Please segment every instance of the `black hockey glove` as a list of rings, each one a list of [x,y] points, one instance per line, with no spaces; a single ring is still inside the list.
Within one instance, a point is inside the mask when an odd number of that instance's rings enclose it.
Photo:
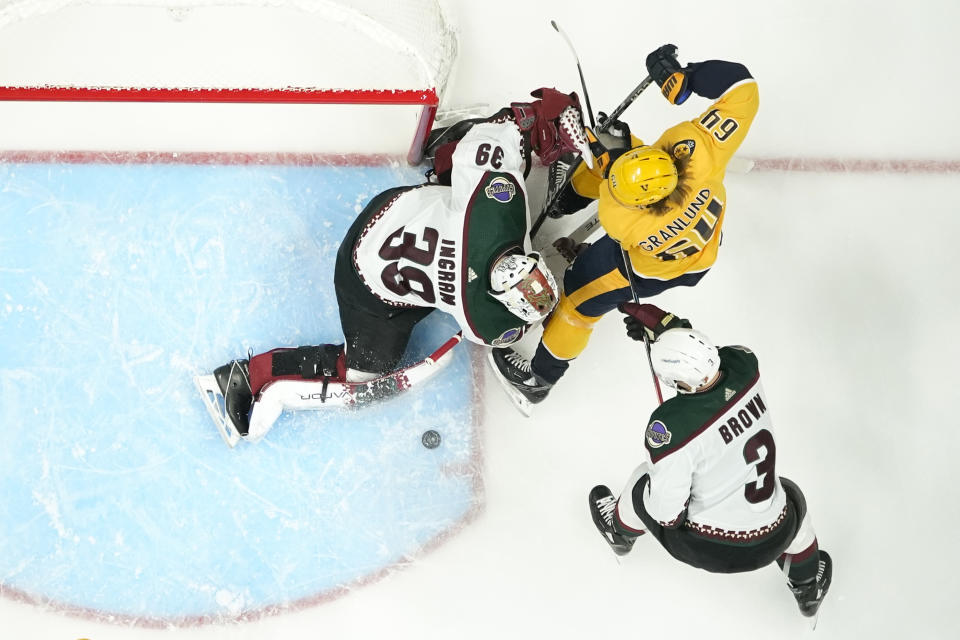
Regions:
[[[671,44],[667,44],[650,53],[646,59],[646,65],[648,72],[655,82],[660,86],[662,94],[673,104],[680,105],[690,96],[691,90],[685,69],[681,67],[676,57],[677,47]]]
[[[633,302],[619,304],[618,309],[626,315],[624,320],[627,330],[627,335],[634,340],[643,341],[645,335],[650,342],[655,342],[660,335],[668,330],[676,328],[693,328],[688,320],[678,317],[673,314],[660,309],[654,305],[646,303],[642,304]]]
[[[625,141],[628,145],[631,138],[631,132],[628,124],[618,119],[610,120],[607,114],[602,111],[598,112],[598,128],[602,128],[605,134]]]
[[[624,149],[629,149],[633,147],[632,141],[632,137],[629,125],[621,120],[610,120],[606,114],[602,111],[598,113],[598,130],[597,137],[607,150]]]

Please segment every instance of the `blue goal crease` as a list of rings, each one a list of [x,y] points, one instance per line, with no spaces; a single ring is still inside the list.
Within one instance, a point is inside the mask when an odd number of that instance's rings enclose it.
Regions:
[[[479,468],[469,351],[461,346],[443,374],[394,399],[359,410],[342,409],[284,414],[264,441],[227,449],[206,413],[192,378],[234,358],[276,347],[342,341],[332,279],[334,260],[341,236],[369,198],[390,186],[423,181],[418,170],[392,167],[181,166],[176,165],[0,164],[0,416],[0,549],[0,590],[24,593],[46,601],[133,618],[232,617],[247,611],[308,599],[363,580],[409,558],[463,522],[476,506]],[[457,330],[451,318],[434,313],[415,331],[408,356],[422,358]],[[427,450],[420,441],[427,428],[441,433],[442,446]]]

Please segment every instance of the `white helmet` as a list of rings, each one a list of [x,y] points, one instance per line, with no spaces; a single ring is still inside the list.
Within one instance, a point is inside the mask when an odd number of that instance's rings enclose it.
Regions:
[[[706,335],[694,329],[676,328],[665,331],[651,346],[651,356],[654,370],[661,382],[681,393],[691,393],[712,379],[719,369],[720,359],[717,349]],[[683,382],[690,390],[679,388],[677,384]]]
[[[556,281],[538,252],[532,252],[527,255],[520,253],[509,253],[498,258],[493,264],[490,275],[491,287],[489,294],[500,302],[512,313],[528,323],[535,322],[544,318],[552,311],[558,299]]]

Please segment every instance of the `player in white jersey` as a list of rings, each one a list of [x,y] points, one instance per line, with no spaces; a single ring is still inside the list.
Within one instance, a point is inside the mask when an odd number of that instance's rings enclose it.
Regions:
[[[804,616],[814,616],[832,581],[832,560],[818,545],[802,492],[792,481],[777,476],[775,439],[767,398],[760,382],[757,357],[747,348],[738,346],[716,348],[705,335],[691,328],[690,323],[649,304],[627,303],[621,306],[631,338],[653,340],[650,352],[655,373],[663,383],[679,392],[652,412],[644,437],[648,459],[636,469],[618,500],[605,485],[596,486],[589,495],[590,511],[600,532],[618,555],[628,553],[637,537],[649,531],[673,557],[689,565],[712,572],[729,573],[757,570],[776,561],[787,574],[788,583]]]
[[[564,151],[586,151],[587,145],[577,98],[551,89],[539,89],[532,103],[514,103],[484,121],[470,121],[435,142],[432,156],[439,182],[393,188],[374,197],[350,227],[338,251],[334,280],[345,344],[276,349],[222,366],[213,372],[224,398],[225,412],[240,436],[263,437],[280,411],[256,411],[262,390],[277,381],[309,382],[324,390],[331,381],[366,383],[398,368],[415,325],[436,308],[454,316],[466,340],[499,348],[515,341],[552,310],[558,297],[555,279],[530,243],[527,195],[524,180],[530,149],[548,162]],[[271,407],[312,408],[310,397],[316,396],[316,407],[324,405],[326,393],[307,393],[302,385],[272,386],[291,390],[291,401],[271,399]]]

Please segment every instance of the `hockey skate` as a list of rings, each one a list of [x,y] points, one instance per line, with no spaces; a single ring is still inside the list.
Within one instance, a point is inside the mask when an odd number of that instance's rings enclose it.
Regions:
[[[518,353],[509,347],[492,349],[488,357],[496,377],[512,402],[525,416],[530,417],[532,410],[532,405],[540,402],[548,395],[552,385],[542,381],[531,372],[530,363]]]
[[[788,586],[796,599],[801,612],[805,617],[815,617],[823,600],[827,593],[832,579],[832,559],[826,551],[819,550],[819,564],[816,578],[808,583],[804,583],[795,585],[788,581]]]
[[[249,432],[249,413],[253,400],[249,377],[249,360],[236,360],[215,369],[212,374],[196,376],[195,381],[201,392],[204,403],[219,432],[228,445],[232,448]]]
[[[618,556],[623,556],[630,552],[635,541],[638,536],[630,536],[619,533],[612,524],[617,501],[609,488],[604,485],[598,485],[591,490],[588,498],[591,515],[600,534]]]
[[[549,166],[547,182],[548,188],[542,213],[554,219],[562,218],[570,213],[564,210],[561,204],[560,192],[564,190],[570,182],[569,177],[571,172],[579,162],[579,155],[572,152],[563,152],[556,161]]]

